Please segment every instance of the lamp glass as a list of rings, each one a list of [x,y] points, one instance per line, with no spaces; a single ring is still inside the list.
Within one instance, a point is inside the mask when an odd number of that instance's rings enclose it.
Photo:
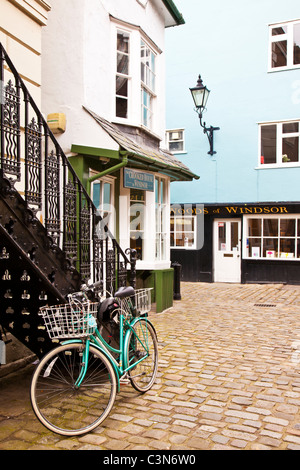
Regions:
[[[207,86],[201,86],[203,87],[199,87],[191,88],[190,90],[193,97],[194,102],[197,109],[203,109],[207,106],[206,105],[210,92],[206,87]]]

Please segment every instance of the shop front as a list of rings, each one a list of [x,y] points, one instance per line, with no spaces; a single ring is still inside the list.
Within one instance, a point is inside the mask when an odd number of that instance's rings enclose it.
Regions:
[[[300,203],[251,203],[247,204],[223,204],[215,205],[211,204],[173,205],[171,209],[171,260],[182,265],[182,280],[189,281],[212,282],[253,283],[285,283],[296,284],[300,283]]]

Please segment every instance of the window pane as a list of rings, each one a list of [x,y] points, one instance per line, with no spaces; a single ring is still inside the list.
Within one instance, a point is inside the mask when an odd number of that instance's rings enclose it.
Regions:
[[[118,31],[117,38],[117,50],[121,52],[129,53],[129,34],[124,32]]]
[[[171,152],[182,151],[183,151],[183,142],[170,142],[169,145],[169,149]]]
[[[287,26],[285,25],[286,26],[281,26],[273,28],[272,29],[272,36],[280,35],[283,34],[287,33]]]
[[[117,72],[120,73],[127,75],[129,74],[129,57],[130,56],[119,53],[117,55]]]
[[[239,247],[238,228],[238,222],[232,222],[231,225],[231,250],[232,252],[234,248],[238,248]]]
[[[300,23],[294,25],[294,60],[293,62],[296,66],[296,64],[300,64]]]
[[[108,205],[110,205],[111,199],[110,200],[111,190],[111,184],[109,183],[104,183],[103,194],[103,204]]]
[[[271,239],[273,238],[267,238],[263,240],[263,257],[269,257],[267,258],[277,257],[278,249],[278,240],[277,238]]]
[[[283,128],[283,133],[297,133],[299,130],[299,123],[297,122],[293,122],[291,123],[287,123],[283,124],[282,130]]]
[[[262,163],[267,164],[276,163],[276,125],[270,125],[266,126],[261,126],[261,149]]]
[[[248,224],[248,235],[251,236],[255,236],[260,237],[261,235],[261,219],[249,219]]]
[[[116,79],[116,93],[119,97],[120,96],[128,97],[128,79],[126,78],[121,77],[117,76]]]
[[[219,237],[218,235],[219,243],[218,250],[221,251],[225,251],[226,249],[226,224],[224,223],[220,223],[218,227]]]
[[[96,208],[98,209],[100,206],[100,183],[93,183],[93,202]]]
[[[264,219],[263,222],[264,229],[263,230],[263,235],[266,236],[278,236],[278,219]]]
[[[294,237],[295,235],[295,219],[281,219],[280,222],[280,236],[283,237]]]
[[[290,258],[295,256],[295,239],[281,239],[280,242],[280,257],[283,258]]]
[[[283,139],[282,148],[282,161],[285,162],[298,162],[299,160],[299,137],[291,137],[289,138],[285,138]]]
[[[116,99],[116,116],[119,117],[123,118],[127,118],[127,110],[128,106],[127,99],[117,98]]]
[[[261,255],[261,239],[259,238],[250,238],[249,241],[249,257],[253,258],[260,257]]]
[[[272,45],[272,68],[281,67],[288,65],[287,64],[287,42],[286,40],[284,41],[274,42]]]

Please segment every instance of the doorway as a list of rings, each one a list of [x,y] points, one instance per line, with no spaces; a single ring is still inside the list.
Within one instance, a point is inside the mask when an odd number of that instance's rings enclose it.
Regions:
[[[216,219],[214,222],[214,246],[213,250],[214,274],[214,282],[224,282],[241,283],[241,219]]]

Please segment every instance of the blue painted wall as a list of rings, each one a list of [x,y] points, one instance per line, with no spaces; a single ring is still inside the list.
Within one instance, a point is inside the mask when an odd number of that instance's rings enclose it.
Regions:
[[[299,0],[255,0],[244,2],[240,0],[218,0],[208,3],[198,0],[176,0],[176,5],[185,18],[185,25],[167,30],[166,58],[167,72],[167,128],[185,128],[187,154],[178,156],[189,168],[200,176],[200,180],[189,183],[171,183],[171,202],[188,203],[300,201],[300,168],[257,169],[259,145],[258,138],[258,122],[300,119],[300,69],[268,73],[268,24],[300,19]],[[206,123],[221,128],[214,133],[216,156],[207,155],[209,148],[207,139],[199,125],[199,119],[193,108],[193,103],[189,88],[196,85],[200,73],[204,83],[211,91],[205,116]]]

